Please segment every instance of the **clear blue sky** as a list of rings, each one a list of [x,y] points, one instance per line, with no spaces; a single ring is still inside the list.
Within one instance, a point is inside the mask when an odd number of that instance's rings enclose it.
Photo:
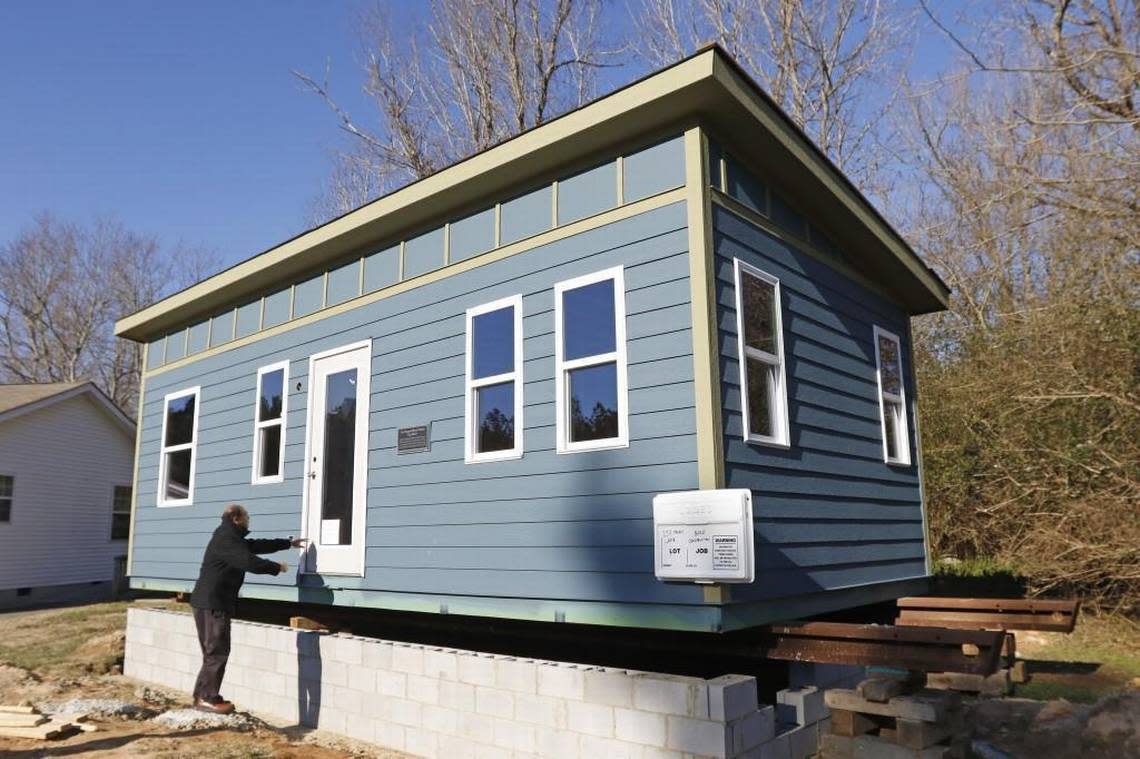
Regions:
[[[330,167],[330,152],[343,140],[335,119],[319,99],[303,91],[290,69],[321,75],[329,64],[334,95],[355,114],[368,111],[360,91],[359,44],[352,24],[362,2],[302,2],[298,0],[201,1],[189,4],[136,0],[0,2],[0,67],[6,74],[0,109],[0,244],[15,237],[37,212],[49,210],[67,219],[87,221],[100,214],[114,214],[130,227],[169,243],[181,242],[213,250],[225,265],[237,262],[295,234],[306,226],[309,207]],[[427,3],[392,2],[396,24],[413,24]],[[627,24],[625,7],[618,3],[609,10],[615,24]],[[622,70],[607,74],[617,84],[639,72]],[[930,66],[932,49],[927,47],[924,63]]]

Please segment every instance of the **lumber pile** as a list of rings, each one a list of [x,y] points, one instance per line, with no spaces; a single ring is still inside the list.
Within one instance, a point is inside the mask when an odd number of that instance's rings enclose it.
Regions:
[[[826,691],[824,700],[831,712],[830,734],[823,736],[821,756],[825,759],[854,759],[858,757],[874,757],[884,759],[951,759],[964,756],[964,744],[951,742],[963,729],[960,696],[955,692],[913,688],[907,681],[875,678],[864,682],[855,689],[834,689]]]
[[[86,715],[72,715],[53,717],[41,714],[32,707],[17,705],[0,705],[0,737],[45,740],[62,738],[80,731],[88,732],[96,730],[96,726],[85,723]]]
[[[1027,683],[1029,679],[1025,661],[1016,658],[1016,641],[1013,633],[1006,633],[1001,654],[1001,665],[995,673],[986,675],[951,672],[932,672],[927,674],[927,687],[932,689],[956,691],[981,697],[1000,697],[1012,694],[1016,684]]]

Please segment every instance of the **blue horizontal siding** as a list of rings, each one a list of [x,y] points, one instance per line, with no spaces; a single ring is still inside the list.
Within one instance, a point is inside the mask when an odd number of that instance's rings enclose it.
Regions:
[[[140,433],[139,496],[134,545],[134,573],[140,577],[193,580],[202,550],[225,504],[235,500],[249,506],[256,535],[299,534],[309,354],[368,338],[372,339],[366,577],[326,579],[337,586],[400,592],[655,603],[700,603],[700,588],[659,583],[652,574],[652,496],[660,491],[692,489],[697,486],[689,270],[684,204],[674,204],[557,242],[168,370],[147,380]],[[554,283],[616,265],[625,265],[630,447],[560,456],[554,449]],[[465,309],[516,293],[523,294],[524,458],[469,466],[463,462]],[[162,399],[167,392],[199,384],[201,389],[195,504],[187,507],[155,508]],[[256,368],[285,359],[290,361],[283,483],[250,486]],[[397,455],[396,429],[426,422],[432,422],[432,447],[426,454]],[[247,582],[277,585],[297,580],[251,576]]]
[[[757,582],[734,591],[734,600],[746,602],[925,575],[923,526],[917,469],[884,464],[873,340],[874,323],[903,336],[903,362],[908,367],[911,357],[907,337],[907,315],[898,306],[821,262],[797,250],[726,209],[714,205],[715,278],[722,392],[726,486],[753,489],[757,550]],[[743,440],[733,258],[738,258],[780,279],[791,445],[787,449],[748,443]]]

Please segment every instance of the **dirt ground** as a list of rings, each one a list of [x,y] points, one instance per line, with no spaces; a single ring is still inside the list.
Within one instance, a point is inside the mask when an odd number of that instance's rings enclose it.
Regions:
[[[140,718],[95,718],[99,730],[49,742],[0,738],[0,757],[143,757],[297,758],[371,757],[397,759],[408,756],[318,731],[268,724],[253,718],[245,730],[212,728],[178,731],[155,724],[148,715],[186,706],[186,695],[146,686],[120,675],[127,602],[58,609],[0,614],[0,703],[50,705],[77,698],[117,699],[150,710]],[[1027,662],[1033,681],[1019,687],[1016,697],[978,701],[967,705],[974,738],[1017,759],[1059,759],[1071,757],[1140,757],[1140,624],[1125,619],[1084,616],[1073,635],[1018,633],[1018,652]],[[134,603],[152,606],[174,605],[165,601],[143,600]]]
[[[188,705],[186,695],[149,687],[121,675],[126,603],[112,603],[70,608],[0,614],[0,704],[52,705],[78,698],[123,700],[155,713]],[[61,740],[35,741],[0,737],[0,757],[26,759],[37,757],[129,757],[250,759],[333,759],[347,757],[374,757],[378,759],[403,759],[407,754],[380,749],[326,733],[294,727],[274,726],[252,719],[252,728],[244,731],[217,728],[178,731],[155,724],[151,719],[91,718],[98,732],[80,733]],[[164,606],[167,602],[137,601],[141,604]]]

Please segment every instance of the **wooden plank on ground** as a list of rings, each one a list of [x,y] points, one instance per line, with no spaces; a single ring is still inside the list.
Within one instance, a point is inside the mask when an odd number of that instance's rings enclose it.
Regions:
[[[37,714],[15,713],[0,713],[0,727],[33,727],[49,721],[47,716]]]
[[[1012,690],[1010,669],[1003,669],[991,675],[985,676],[973,674],[948,672],[940,673],[927,673],[927,687],[933,689],[976,693],[987,696],[996,696],[1007,695]]]
[[[830,730],[832,734],[849,737],[865,734],[879,727],[877,723],[864,714],[848,710],[836,709],[830,709]]]
[[[45,740],[60,737],[77,729],[69,722],[62,722],[50,721],[44,724],[33,727],[8,727],[0,728],[0,736],[5,737]]]
[[[36,712],[35,707],[19,705],[0,705],[0,713],[34,714]]]
[[[960,700],[952,691],[922,690],[910,695],[893,697],[886,703],[875,702],[859,697],[855,690],[841,689],[828,689],[824,695],[826,705],[831,708],[882,716],[930,722],[939,722],[950,712],[957,708]]]

